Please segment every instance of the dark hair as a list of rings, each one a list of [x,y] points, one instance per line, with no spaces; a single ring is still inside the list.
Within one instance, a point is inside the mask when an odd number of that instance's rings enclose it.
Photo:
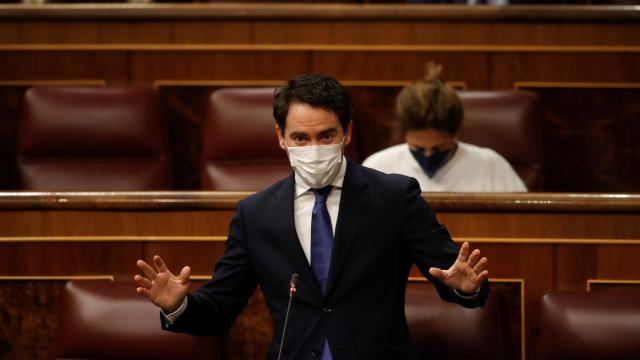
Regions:
[[[463,108],[455,90],[440,79],[442,66],[432,63],[428,63],[425,78],[406,87],[399,93],[396,103],[396,110],[403,135],[409,130],[413,130],[430,128],[446,131],[454,136],[462,122],[464,115]]]
[[[303,74],[295,77],[288,81],[287,85],[279,88],[275,90],[275,97],[273,105],[273,115],[282,132],[284,132],[290,104],[294,102],[306,103],[314,107],[321,108],[336,114],[343,129],[346,130],[352,116],[351,100],[346,90],[336,79],[324,74]]]

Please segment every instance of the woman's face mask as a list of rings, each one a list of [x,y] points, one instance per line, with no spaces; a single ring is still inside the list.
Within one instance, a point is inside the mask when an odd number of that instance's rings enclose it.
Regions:
[[[290,163],[295,173],[308,185],[312,188],[321,188],[330,184],[338,173],[342,164],[342,148],[344,140],[340,143],[336,144],[287,147]]]
[[[447,149],[439,151],[434,152],[429,156],[424,156],[424,148],[420,148],[412,149],[410,147],[410,151],[413,156],[430,179],[434,177],[437,172],[446,162],[450,156],[451,149]]]
[[[412,129],[407,131],[405,135],[405,141],[409,145],[409,149],[412,155],[429,178],[433,178],[436,174],[447,162],[455,152],[457,147],[455,136],[446,131],[430,128]],[[430,150],[429,154],[425,155],[426,149]]]

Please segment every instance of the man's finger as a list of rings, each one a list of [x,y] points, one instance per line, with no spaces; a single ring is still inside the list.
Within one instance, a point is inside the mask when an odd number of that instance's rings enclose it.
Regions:
[[[474,267],[474,271],[476,274],[480,274],[485,268],[486,264],[488,263],[488,259],[485,257],[484,257],[478,261],[478,262]]]
[[[461,247],[459,252],[458,259],[458,260],[462,262],[466,262],[467,260],[469,248],[469,244],[468,242],[464,242]]]
[[[145,278],[140,275],[135,275],[134,278],[135,283],[144,288],[149,289],[151,288],[151,281],[146,278]]]
[[[136,290],[137,293],[144,296],[148,298],[150,297],[150,291],[141,287],[138,287]]]
[[[165,264],[161,257],[159,255],[155,255],[153,258],[153,261],[158,273],[166,272],[169,270],[168,269]]]
[[[444,271],[438,268],[432,267],[429,269],[429,273],[436,278],[441,279],[444,277]]]
[[[478,249],[476,249],[472,251],[469,257],[467,262],[469,266],[473,268],[476,264],[480,258],[480,250]]]
[[[184,266],[180,273],[180,279],[183,284],[184,284],[190,281],[189,280],[191,269],[189,266]]]
[[[478,279],[478,283],[481,283],[488,279],[488,270],[483,270],[478,276],[477,281]]]
[[[149,280],[153,280],[157,277],[157,273],[144,261],[143,260],[137,260],[136,264],[143,272]]]

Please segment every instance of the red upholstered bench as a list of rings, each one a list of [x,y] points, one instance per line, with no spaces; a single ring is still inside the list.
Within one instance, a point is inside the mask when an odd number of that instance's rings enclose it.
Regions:
[[[469,309],[456,304],[443,301],[438,295],[434,286],[424,282],[409,282],[406,293],[405,310],[408,324],[413,343],[421,357],[425,359],[516,359],[521,357],[516,351],[517,344],[512,344],[509,332],[506,298],[493,288],[487,303],[483,308]]]
[[[167,127],[154,90],[144,88],[49,87],[30,88],[26,93],[22,117],[19,127],[18,152],[18,167],[21,190],[83,191],[162,190],[171,188],[171,166]]]
[[[544,359],[582,360],[601,359],[615,360],[636,359],[640,358],[640,292],[601,291],[603,292],[552,292],[545,295],[541,301],[540,350]]]
[[[159,310],[145,298],[135,293],[136,285],[132,282],[86,281],[69,281],[65,287],[61,297],[58,315],[58,327],[55,340],[53,358],[58,359],[142,359],[157,360],[168,359],[220,359],[220,349],[218,337],[201,337],[169,332],[161,329]]]
[[[465,114],[463,124],[457,135],[461,141],[493,149],[507,159],[530,191],[543,191],[543,168],[544,164],[542,148],[541,125],[541,117],[538,97],[533,93],[522,91],[472,90],[474,91],[459,91],[458,94],[463,105]]]

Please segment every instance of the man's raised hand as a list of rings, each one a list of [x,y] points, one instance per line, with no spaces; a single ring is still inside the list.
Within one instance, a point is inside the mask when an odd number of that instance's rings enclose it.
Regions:
[[[458,257],[453,265],[449,269],[445,270],[433,267],[428,270],[430,274],[441,281],[448,286],[466,293],[474,293],[479,289],[481,284],[488,278],[488,270],[485,269],[488,261],[486,257],[480,257],[480,250],[476,249],[469,255],[469,243],[465,242],[460,249]]]
[[[137,293],[146,297],[166,313],[171,313],[179,308],[187,294],[190,281],[190,277],[191,267],[185,266],[177,277],[170,272],[160,256],[156,255],[153,258],[155,269],[142,260],[138,260],[136,264],[145,275],[134,275],[134,280],[139,287],[136,289]]]

